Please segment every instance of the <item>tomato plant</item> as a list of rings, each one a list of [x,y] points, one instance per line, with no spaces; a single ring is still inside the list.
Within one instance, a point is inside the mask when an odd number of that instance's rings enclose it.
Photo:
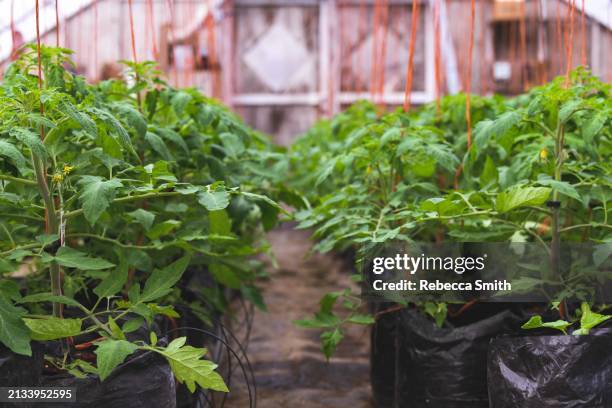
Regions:
[[[279,196],[283,191],[276,178],[284,157],[261,136],[250,130],[225,108],[192,90],[175,90],[162,81],[151,63],[130,66],[127,80],[90,85],[66,68],[70,67],[69,50],[43,47],[41,51],[44,85],[39,91],[37,76],[31,74],[38,61],[33,47],[10,67],[0,87],[0,237],[0,342],[17,354],[31,354],[30,340],[63,342],[68,345],[93,334],[97,367],[71,357],[70,347],[64,349],[64,356],[53,356],[52,364],[78,375],[95,371],[102,381],[127,357],[138,351],[156,352],[166,358],[177,379],[194,393],[196,386],[222,391],[228,391],[213,362],[202,359],[207,350],[187,345],[184,336],[164,345],[153,330],[148,338],[134,339],[128,335],[143,326],[149,327],[157,316],[179,317],[173,305],[182,295],[175,285],[189,268],[210,272],[217,285],[236,289],[263,307],[254,282],[262,267],[250,257],[267,249],[262,232],[275,224],[281,208],[263,192]],[[200,301],[222,308],[222,301],[211,299],[217,291],[201,289],[206,296]]]
[[[611,228],[609,224],[611,143],[609,86],[580,69],[573,73],[571,86],[565,87],[565,78],[559,78],[514,99],[475,98],[472,114],[475,124],[473,144],[469,150],[465,142],[462,95],[443,98],[440,112],[432,103],[410,113],[398,111],[377,116],[373,107],[363,103],[354,106],[330,121],[317,125],[293,146],[290,156],[292,175],[312,205],[295,214],[302,228],[313,228],[319,251],[352,247],[359,251],[358,262],[392,241],[535,242],[551,253],[551,262],[558,262],[560,242],[591,242],[597,245],[595,257],[606,259],[610,253]],[[568,281],[557,282],[549,300],[560,302],[566,299],[593,300],[586,289],[610,280],[609,272],[573,270]],[[325,329],[324,350],[332,350],[341,337],[342,327],[359,308],[358,302],[349,303],[347,318],[339,318],[323,300],[320,313],[297,324]],[[446,306],[430,302],[420,306],[439,323],[443,324]],[[550,275],[529,280],[529,290],[550,282]],[[326,161],[317,171],[313,164]],[[302,169],[297,163],[313,163]]]

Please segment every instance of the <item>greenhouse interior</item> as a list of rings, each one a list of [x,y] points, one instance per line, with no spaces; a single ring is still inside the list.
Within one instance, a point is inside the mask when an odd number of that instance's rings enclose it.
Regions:
[[[0,0],[0,407],[183,408],[612,408],[612,117],[612,0]]]

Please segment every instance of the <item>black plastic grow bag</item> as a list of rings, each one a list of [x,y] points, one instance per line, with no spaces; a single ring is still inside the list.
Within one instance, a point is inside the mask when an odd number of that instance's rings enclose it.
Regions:
[[[122,364],[113,371],[111,375],[102,382],[97,377],[91,376],[81,379],[70,376],[51,376],[43,377],[40,387],[76,387],[76,402],[68,404],[71,408],[116,408],[120,407],[141,408],[176,408],[175,382],[172,372],[166,360],[155,352],[144,352]],[[69,406],[65,403],[56,405],[52,404],[45,404],[45,407],[64,407]]]
[[[488,380],[491,408],[543,408],[547,407],[562,408],[612,408],[612,329],[592,330],[591,335],[579,336],[538,336],[499,338],[492,341],[490,345],[488,365]]]
[[[496,336],[512,333],[520,324],[521,319],[511,310],[502,310],[482,319],[457,327],[438,328],[428,317],[415,310],[404,309],[378,322],[373,330],[377,333],[377,341],[372,344],[372,386],[375,400],[378,408],[397,407],[422,408],[488,408],[487,375],[487,351],[490,340]],[[496,305],[480,305],[481,309],[496,309]],[[395,318],[395,328],[392,327],[391,317]]]

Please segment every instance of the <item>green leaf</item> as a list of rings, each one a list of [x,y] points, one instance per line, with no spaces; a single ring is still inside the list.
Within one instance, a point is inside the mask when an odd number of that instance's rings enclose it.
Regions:
[[[39,293],[25,296],[20,299],[18,303],[29,303],[48,302],[59,303],[64,304],[70,306],[78,306],[81,304],[73,299],[66,296],[60,295],[54,295],[49,292],[45,293]]]
[[[582,128],[582,132],[584,140],[588,143],[592,142],[595,137],[604,127],[607,121],[609,116],[609,112],[604,110],[599,112],[592,117]]]
[[[501,193],[497,197],[496,207],[499,212],[504,213],[519,207],[532,205],[536,206],[545,203],[549,196],[552,189],[545,187],[516,187],[512,189]]]
[[[127,280],[128,276],[128,265],[124,262],[120,262],[119,266],[111,271],[100,283],[93,291],[100,298],[104,298],[109,297],[114,295],[120,291]]]
[[[25,145],[32,151],[33,155],[37,157],[42,159],[47,157],[47,151],[41,139],[40,135],[37,134],[28,129],[21,128],[15,127],[10,130],[9,133],[18,140]]]
[[[19,290],[19,286],[15,280],[8,278],[10,279],[0,279],[0,297],[11,300],[16,301],[22,298]],[[1,267],[0,270],[1,272]]]
[[[23,318],[24,324],[31,330],[31,339],[42,341],[60,339],[75,336],[81,333],[82,319],[67,319],[52,317],[42,319],[37,319]]]
[[[238,276],[235,272],[226,265],[218,263],[214,263],[209,265],[209,269],[213,276],[215,280],[223,285],[233,289],[239,289],[242,283],[241,279]]]
[[[612,317],[612,315],[603,315],[593,312],[587,302],[582,302],[581,307],[582,314],[580,323],[581,325],[580,329],[582,334],[588,334],[589,331],[596,326],[606,321]]]
[[[160,223],[155,224],[146,234],[150,239],[154,240],[167,235],[174,230],[180,227],[182,223],[177,220],[167,220]]]
[[[271,206],[275,208],[282,209],[280,205],[276,202],[268,197],[264,195],[241,191],[240,194],[247,198],[263,201]]]
[[[155,269],[151,276],[147,280],[140,297],[140,302],[147,302],[155,300],[169,293],[174,285],[180,278],[189,264],[190,260],[190,256],[185,256],[162,269]]]
[[[173,161],[174,159],[162,138],[161,138],[156,134],[151,132],[147,132],[145,136],[145,141],[150,145],[153,150],[157,153],[165,160],[169,161]]]
[[[0,342],[2,343],[12,351],[18,354],[30,356],[32,355],[30,344],[30,331],[23,321],[21,317],[26,313],[25,309],[16,307],[0,293]]]
[[[125,358],[135,352],[139,347],[125,340],[118,340],[108,339],[101,342],[97,343],[97,347],[94,352],[97,357],[97,361],[98,373],[101,381],[104,381],[112,372],[115,368],[125,360]]]
[[[125,335],[122,330],[115,321],[112,316],[109,316],[107,323],[113,335],[113,337],[119,340],[124,340],[126,339]]]
[[[581,99],[572,99],[563,104],[559,110],[559,121],[563,123],[569,120],[574,113],[578,110],[584,107],[584,101]]]
[[[111,268],[115,265],[101,258],[89,257],[85,254],[69,247],[60,247],[56,255],[53,259],[61,265],[82,270],[101,270]]]
[[[148,231],[153,224],[156,215],[149,211],[140,208],[136,210],[126,214],[135,221],[139,223]]]
[[[505,113],[504,113],[494,120],[482,120],[475,126],[474,131],[475,138],[474,140],[475,146],[484,147],[492,137],[498,137],[502,136],[515,125],[519,123],[522,117],[522,111],[510,111]]]
[[[199,203],[205,207],[209,211],[213,211],[225,209],[229,204],[229,193],[224,190],[219,191],[202,191],[197,195]]]
[[[59,110],[72,119],[82,127],[84,131],[88,134],[93,138],[97,138],[97,128],[96,124],[85,112],[77,110],[71,103],[64,100],[58,106],[58,110]]]
[[[6,157],[10,159],[17,168],[22,175],[26,169],[26,159],[18,149],[12,144],[4,140],[0,140],[0,156]]]
[[[226,211],[224,210],[219,210],[215,211],[211,211],[208,213],[209,225],[209,230],[211,234],[225,235],[229,235],[231,232],[231,221]]]
[[[538,178],[538,184],[551,187],[555,190],[562,194],[566,196],[580,201],[581,199],[580,195],[576,189],[570,184],[568,182],[555,180],[551,178]]]
[[[543,323],[541,316],[537,315],[532,317],[525,323],[520,328],[527,329],[550,328],[559,330],[566,334],[567,334],[567,329],[572,323],[562,320],[558,320],[553,322],[549,322]]]
[[[480,176],[480,181],[481,185],[486,186],[490,184],[498,183],[499,173],[497,167],[491,157],[487,155],[485,162],[483,170]]]
[[[130,319],[125,322],[122,327],[122,331],[125,333],[129,333],[133,332],[137,330],[143,325],[144,321],[143,317],[138,316]]]
[[[332,356],[341,340],[342,340],[344,336],[340,328],[336,328],[331,331],[326,331],[321,334],[322,351],[328,360]]]
[[[137,136],[144,137],[147,131],[147,123],[143,116],[133,107],[124,103],[117,103],[113,105],[113,106],[125,120],[130,127],[136,130]]]
[[[170,343],[166,349],[154,349],[166,358],[175,376],[180,383],[184,383],[190,392],[195,392],[197,384],[204,389],[211,389],[216,391],[227,392],[229,391],[222,378],[219,374],[214,371],[217,365],[210,361],[201,359],[208,351],[205,349],[184,345],[186,338],[182,337],[174,340]]]
[[[100,216],[108,207],[115,197],[116,189],[122,186],[122,183],[117,179],[106,180],[97,176],[83,176],[79,181],[82,191],[80,195],[80,199],[82,203],[85,217],[92,227]]]
[[[350,323],[362,325],[371,325],[375,323],[375,320],[373,316],[369,315],[366,315],[356,314],[349,317],[348,322]]]

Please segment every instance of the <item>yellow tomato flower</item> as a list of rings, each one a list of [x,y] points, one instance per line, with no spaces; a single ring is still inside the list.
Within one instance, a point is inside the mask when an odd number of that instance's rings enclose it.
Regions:
[[[71,173],[74,169],[74,167],[65,164],[63,168],[63,175],[67,175]]]
[[[541,149],[539,155],[541,160],[546,160],[548,157],[548,150],[546,148],[542,148],[544,149]]]
[[[53,175],[52,180],[55,183],[59,183],[63,181],[64,177],[62,174],[58,173]]]

